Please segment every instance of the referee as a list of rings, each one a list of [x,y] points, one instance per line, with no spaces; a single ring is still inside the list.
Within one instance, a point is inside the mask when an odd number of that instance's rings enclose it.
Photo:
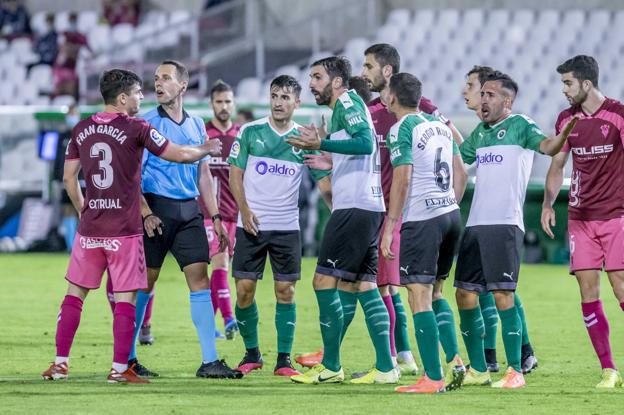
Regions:
[[[153,377],[159,376],[138,363],[136,356],[136,341],[144,317],[146,306],[167,252],[171,251],[185,275],[190,292],[190,305],[191,317],[197,331],[202,353],[202,363],[196,373],[197,377],[220,378],[241,378],[244,374],[228,367],[224,361],[217,358],[215,339],[215,323],[207,267],[209,261],[209,248],[197,197],[202,197],[213,220],[215,232],[219,239],[221,251],[227,247],[228,239],[223,229],[218,211],[208,162],[201,161],[195,164],[188,164],[183,167],[167,162],[162,162],[148,154],[144,155],[142,170],[142,213],[144,224],[144,241],[148,280],[148,290],[137,293],[136,322],[133,345],[129,363],[139,375]],[[159,65],[155,74],[155,91],[160,106],[144,115],[144,119],[174,142],[180,144],[202,144],[207,136],[203,120],[189,115],[183,108],[183,95],[186,91],[189,79],[188,70],[178,61],[166,60]],[[220,154],[221,142],[215,139],[214,154]]]

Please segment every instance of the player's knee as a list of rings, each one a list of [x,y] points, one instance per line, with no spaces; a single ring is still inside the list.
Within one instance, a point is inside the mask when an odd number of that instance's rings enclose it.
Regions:
[[[382,296],[386,296],[390,295],[390,285],[387,285],[383,286],[379,286],[379,291],[381,295]]]
[[[478,298],[478,293],[469,291],[461,288],[456,289],[456,299],[459,309],[471,309],[476,307],[479,305]]]
[[[255,296],[255,281],[238,279],[236,282],[237,305],[242,308],[245,308],[249,306],[253,303]]]
[[[494,291],[494,295],[496,306],[498,310],[506,310],[511,308],[515,306],[514,293],[513,291]]]
[[[291,283],[283,284],[285,283],[276,283],[275,288],[275,293],[277,301],[284,304],[289,304],[294,302],[295,290],[295,285]]]

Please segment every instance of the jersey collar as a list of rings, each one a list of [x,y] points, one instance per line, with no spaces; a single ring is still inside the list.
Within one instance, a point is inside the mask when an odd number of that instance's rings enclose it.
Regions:
[[[183,117],[180,123],[178,123],[170,117],[168,113],[166,112],[162,106],[162,105],[157,106],[157,111],[160,117],[169,119],[174,123],[178,125],[183,125],[187,118],[189,118],[189,115],[183,108],[182,113],[183,111]]]

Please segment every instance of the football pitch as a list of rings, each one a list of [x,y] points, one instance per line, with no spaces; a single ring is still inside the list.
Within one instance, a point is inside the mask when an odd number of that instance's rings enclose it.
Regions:
[[[152,322],[155,345],[138,347],[138,355],[141,362],[162,375],[149,385],[108,385],[105,380],[112,358],[112,317],[103,289],[91,293],[85,302],[81,324],[72,349],[69,381],[45,382],[39,376],[53,359],[56,316],[66,288],[64,277],[68,256],[61,254],[0,255],[0,356],[0,407],[3,413],[153,413],[270,414],[274,413],[325,414],[485,414],[489,413],[524,414],[620,414],[624,405],[624,388],[613,391],[597,391],[593,386],[599,381],[600,367],[583,325],[576,283],[563,266],[523,265],[519,290],[525,307],[531,340],[541,366],[526,377],[527,385],[524,389],[511,391],[494,390],[488,387],[473,387],[438,395],[422,396],[396,394],[392,385],[298,385],[272,374],[276,353],[273,285],[269,270],[258,286],[257,299],[260,315],[259,336],[266,367],[239,380],[216,381],[196,378],[194,374],[200,363],[200,352],[189,312],[188,289],[173,259],[168,258],[157,286]],[[314,351],[321,345],[316,302],[311,286],[315,259],[305,259],[302,277],[297,289],[297,329],[293,352]],[[365,370],[373,363],[374,353],[360,309],[347,334],[342,349],[342,361],[348,379],[351,372]],[[624,317],[605,277],[602,282],[605,311],[610,319],[612,345],[615,362],[624,368]],[[232,341],[218,340],[219,354],[234,367],[245,353],[242,339]],[[454,304],[452,281],[448,281],[445,295]],[[413,335],[413,323],[409,320],[413,353],[418,356]],[[502,343],[499,337],[499,363],[505,361]],[[416,377],[403,377],[401,384],[413,383]]]

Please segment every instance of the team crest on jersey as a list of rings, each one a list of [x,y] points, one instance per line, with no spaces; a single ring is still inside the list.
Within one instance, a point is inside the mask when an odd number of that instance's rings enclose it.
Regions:
[[[152,140],[157,145],[160,147],[163,145],[166,139],[156,130],[151,128],[150,132],[150,136]]]
[[[299,155],[302,151],[302,149],[294,147],[292,147],[292,153],[295,155]]]
[[[237,141],[236,141],[232,144],[230,152],[230,157],[235,158],[239,155],[240,151],[240,143]]]
[[[600,127],[602,135],[603,135],[606,139],[609,133],[610,128],[608,124],[604,124]]]
[[[501,129],[497,134],[497,139],[501,140],[505,137],[506,133],[506,131],[505,129]]]

